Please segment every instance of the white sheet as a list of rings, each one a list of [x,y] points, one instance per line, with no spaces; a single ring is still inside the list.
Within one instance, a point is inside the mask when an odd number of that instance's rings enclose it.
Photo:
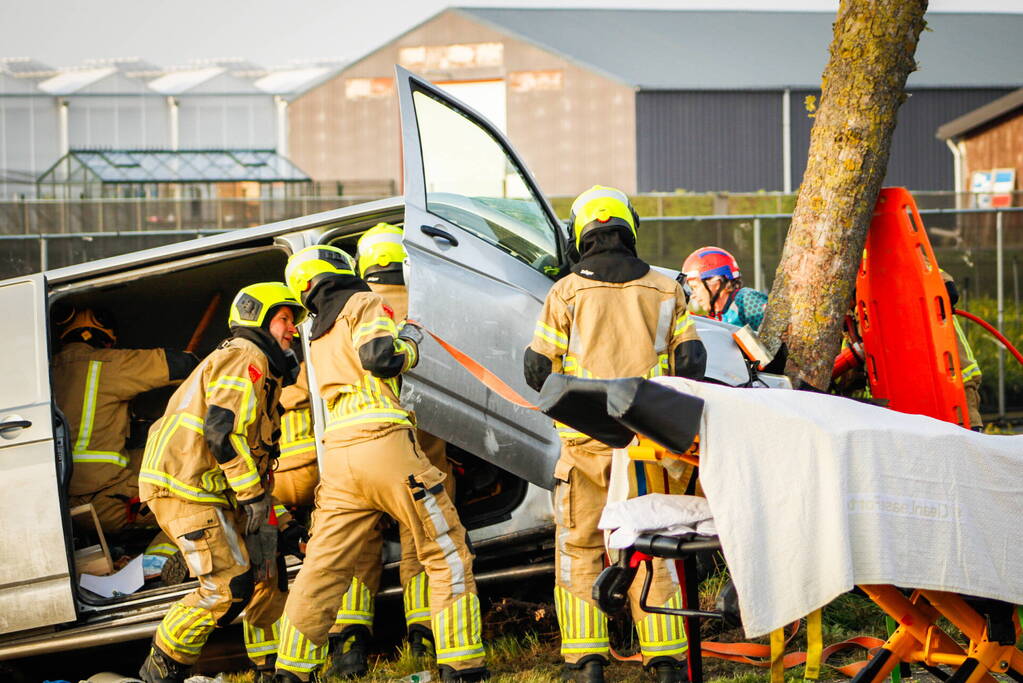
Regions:
[[[701,479],[737,591],[747,637],[757,637],[806,615],[858,584],[886,584],[951,591],[1023,603],[1023,436],[982,435],[932,418],[903,414],[833,396],[775,389],[736,389],[675,378],[657,378],[659,382],[706,400],[701,433]]]
[[[609,548],[620,549],[632,546],[641,533],[655,533],[668,536],[680,536],[691,533],[707,536],[717,535],[709,506],[705,498],[693,496],[654,493],[616,502],[608,502],[603,511],[598,527],[603,530],[612,530],[606,542]]]

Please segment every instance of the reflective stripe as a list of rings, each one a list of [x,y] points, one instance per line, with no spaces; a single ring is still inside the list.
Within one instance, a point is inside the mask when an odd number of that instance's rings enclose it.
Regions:
[[[280,453],[279,459],[283,459],[315,450],[315,438],[312,431],[310,409],[306,408],[288,411],[284,416],[281,423]]]
[[[433,616],[432,621],[438,665],[484,657],[484,650],[481,640],[480,606],[478,597],[472,593],[467,593]]]
[[[976,360],[973,351],[957,319],[953,318],[953,323],[959,344],[959,348],[965,353],[966,358],[960,358],[961,374],[963,380],[968,381],[974,378],[983,375]]]
[[[688,646],[682,617],[657,614],[651,614],[637,621],[636,627],[639,638],[641,651],[645,660],[658,656],[681,655],[688,651]],[[682,598],[681,591],[677,590],[661,607],[682,609]]]
[[[195,660],[215,626],[215,621],[211,612],[207,609],[184,606],[176,602],[161,622],[156,634],[156,642],[165,652],[178,655],[188,663]]]
[[[674,299],[668,299],[661,302],[659,307],[658,320],[654,341],[654,352],[659,355],[667,351],[669,340],[669,334],[675,309],[675,303]]]
[[[241,551],[242,540],[235,529],[234,525],[227,520],[223,510],[219,507],[214,510],[219,522],[230,550],[233,558],[238,565],[244,567],[248,566],[247,556]]]
[[[689,329],[694,326],[693,320],[688,312],[684,312],[676,321],[673,336],[679,336],[685,333]]]
[[[559,349],[567,351],[569,342],[567,335],[548,325],[541,321],[537,321],[534,334],[535,338],[549,342]]]
[[[293,625],[285,612],[279,621],[280,642],[277,655],[277,668],[303,674],[311,672],[317,668],[325,661],[327,654],[327,642],[320,646],[316,646]]]
[[[609,651],[609,641],[606,615],[596,607],[578,597],[559,585],[555,589],[555,603],[562,640],[561,653],[577,655],[586,654],[598,654],[607,655]]]
[[[357,577],[353,577],[349,587],[344,595],[335,619],[335,625],[344,626],[356,624],[371,627],[373,622],[374,610],[374,603],[373,596],[366,584]]]
[[[76,463],[95,463],[112,464],[123,468],[128,466],[129,459],[117,451],[93,451],[88,448],[94,427],[96,406],[98,397],[100,376],[103,365],[102,361],[89,361],[83,398],[81,417],[78,434],[72,450],[72,460]]]
[[[267,656],[276,654],[279,646],[279,621],[275,623],[268,629],[253,625],[243,620],[243,634],[247,655],[253,660]]]
[[[393,320],[388,317],[379,317],[369,322],[364,323],[357,328],[352,336],[353,344],[357,349],[361,345],[360,341],[365,337],[370,336],[380,331],[386,332],[395,338],[397,334],[397,330]]]
[[[228,501],[225,495],[217,493],[208,492],[188,485],[165,473],[150,469],[143,469],[139,476],[139,481],[170,490],[180,497],[198,502],[209,503],[217,503],[226,505]]]
[[[169,543],[160,543],[149,546],[145,549],[144,554],[148,555],[170,557],[178,552],[177,546]]]
[[[408,626],[417,623],[429,623],[431,619],[429,603],[428,580],[425,571],[421,571],[410,579],[403,588],[403,598],[405,619]]]
[[[405,354],[405,359],[403,363],[402,372],[406,372],[416,364],[418,359],[418,353],[416,345],[409,343],[402,339],[396,337],[395,344],[396,352]]]
[[[423,488],[424,497],[422,501],[434,526],[436,535],[434,541],[442,550],[451,575],[450,582],[450,590],[453,595],[458,595],[465,592],[465,569],[464,564],[453,541],[448,533],[450,526],[444,517],[434,494],[427,489]]]

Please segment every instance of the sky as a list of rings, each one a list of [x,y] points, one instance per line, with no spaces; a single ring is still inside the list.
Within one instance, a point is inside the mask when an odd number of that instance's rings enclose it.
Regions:
[[[335,0],[0,0],[0,57],[32,57],[52,66],[75,66],[91,58],[140,57],[160,66],[180,65],[196,59],[241,58],[269,67],[300,61],[327,59],[350,61],[364,55],[450,5],[484,6],[691,9],[813,10],[835,12],[838,0],[573,0],[453,0],[383,0],[360,2]],[[991,12],[1023,12],[1021,0],[930,0],[930,11]]]

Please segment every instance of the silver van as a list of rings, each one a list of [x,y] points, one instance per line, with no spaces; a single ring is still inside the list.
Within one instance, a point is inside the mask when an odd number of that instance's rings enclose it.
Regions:
[[[497,374],[525,397],[536,398],[522,377],[522,357],[546,294],[559,270],[566,267],[566,233],[534,180],[503,135],[478,114],[415,75],[397,67],[404,158],[404,196],[176,244],[0,282],[0,306],[8,331],[0,366],[0,467],[4,485],[0,514],[0,660],[151,637],[168,606],[194,587],[192,582],[105,600],[78,588],[66,494],[72,466],[66,425],[53,399],[49,362],[53,349],[48,311],[57,303],[100,306],[117,312],[121,346],[184,348],[209,301],[221,294],[215,320],[202,339],[199,352],[210,352],[226,333],[227,306],[236,290],[252,281],[281,280],[288,255],[308,245],[330,243],[353,252],[358,235],[382,220],[405,227],[411,317]],[[415,410],[422,428],[446,440],[460,465],[458,503],[478,556],[476,567],[478,580],[551,572],[553,517],[549,491],[560,446],[549,418],[507,402],[476,381],[433,341],[425,342],[420,363],[404,385],[402,400]],[[696,323],[709,352],[708,376],[725,384],[743,384],[749,376],[729,325],[701,318]],[[774,377],[768,383],[786,385],[786,379]],[[322,426],[322,405],[313,417]]]

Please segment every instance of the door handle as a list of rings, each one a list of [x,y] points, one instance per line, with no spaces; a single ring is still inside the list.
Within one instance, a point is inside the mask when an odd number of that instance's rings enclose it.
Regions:
[[[14,434],[9,434],[9,430],[22,429],[31,427],[32,422],[16,415],[14,415],[0,422],[0,435],[9,438],[13,438]]]
[[[428,225],[421,225],[421,231],[425,234],[435,238],[439,238],[445,240],[451,244],[451,246],[458,246],[458,242],[457,238],[448,232],[440,228]]]

